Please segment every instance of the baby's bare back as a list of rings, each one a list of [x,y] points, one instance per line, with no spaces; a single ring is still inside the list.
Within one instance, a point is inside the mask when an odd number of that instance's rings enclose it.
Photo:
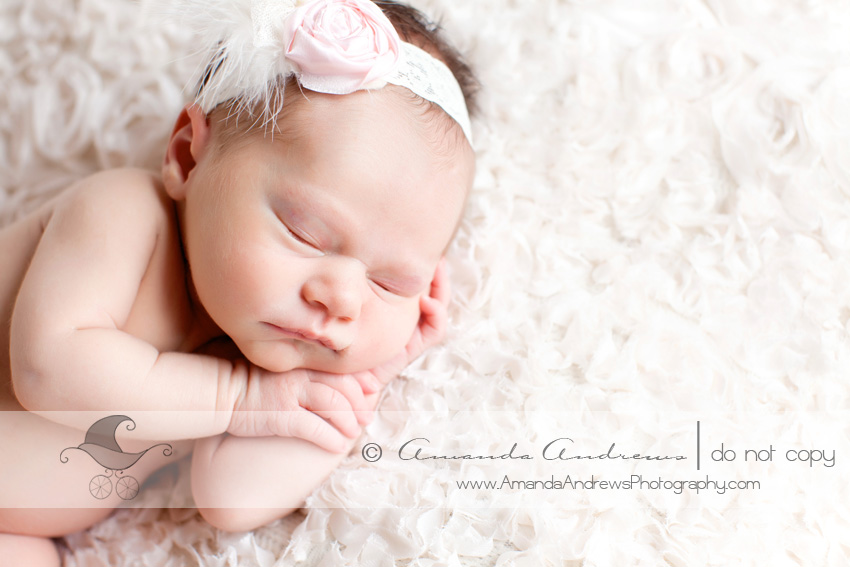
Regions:
[[[55,205],[55,198],[37,210],[20,220],[0,230],[0,257],[2,261],[0,268],[0,329],[0,381],[0,410],[9,410],[20,409],[11,389],[11,375],[9,361],[9,346],[11,317],[15,299],[24,275]]]

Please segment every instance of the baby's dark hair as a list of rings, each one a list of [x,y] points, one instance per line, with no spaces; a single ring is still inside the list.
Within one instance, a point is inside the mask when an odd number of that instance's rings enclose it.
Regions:
[[[450,70],[455,77],[461,89],[470,117],[477,113],[477,95],[480,89],[480,84],[471,68],[458,51],[447,40],[439,23],[433,22],[420,11],[406,4],[389,0],[375,0],[374,2],[384,13],[395,29],[402,41],[415,45],[443,62]],[[228,128],[231,119],[235,118],[236,123],[247,121],[249,128],[257,123],[259,113],[251,108],[247,108],[236,98],[222,103],[209,114],[223,108],[227,111],[223,119],[227,124],[224,129],[222,143],[247,131],[241,128]],[[438,120],[449,128],[453,122],[436,104],[420,98],[405,89],[401,88],[413,104],[422,109],[422,115],[430,118],[439,116],[446,120]],[[293,77],[280,80],[275,90],[279,99],[275,101],[267,101],[266,105],[277,109],[274,113],[278,119],[284,118],[288,112],[287,105],[283,105],[283,92],[288,91],[293,92],[296,86]],[[215,57],[207,66],[200,81],[196,96],[200,98],[204,88],[222,65],[222,57]],[[242,111],[248,110],[247,117]]]

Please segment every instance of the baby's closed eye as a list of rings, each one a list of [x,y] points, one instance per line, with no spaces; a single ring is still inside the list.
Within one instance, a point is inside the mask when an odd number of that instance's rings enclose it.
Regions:
[[[379,290],[379,294],[381,292],[390,294],[398,296],[404,296],[405,294],[401,293],[390,284],[386,282],[383,282],[378,280],[370,279],[371,284]]]
[[[287,222],[283,218],[278,217],[282,226],[283,226],[288,237],[300,246],[311,249],[315,251],[322,252],[320,246],[316,240],[304,230]]]
[[[290,235],[298,242],[310,247],[314,248],[318,248],[314,243],[310,241],[307,237],[303,236],[297,231],[287,226],[287,229]]]
[[[370,276],[370,281],[372,285],[380,290],[379,293],[389,294],[400,297],[412,297],[418,294],[424,289],[424,285],[420,285],[418,278],[410,276],[404,276],[395,278],[378,276]]]

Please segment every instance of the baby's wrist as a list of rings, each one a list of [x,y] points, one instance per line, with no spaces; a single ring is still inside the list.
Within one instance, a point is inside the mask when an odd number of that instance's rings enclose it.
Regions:
[[[224,370],[220,376],[222,377],[219,382],[219,395],[217,401],[217,411],[222,413],[227,417],[228,421],[232,420],[232,414],[242,406],[247,395],[251,372],[251,364],[244,360],[227,361],[229,360],[219,359],[221,364],[229,367]]]

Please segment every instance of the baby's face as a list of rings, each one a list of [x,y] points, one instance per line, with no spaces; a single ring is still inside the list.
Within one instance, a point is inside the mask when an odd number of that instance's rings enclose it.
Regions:
[[[224,149],[213,148],[200,159],[188,178],[184,214],[186,251],[197,296],[213,320],[251,362],[272,371],[304,368],[341,373],[370,369],[392,358],[405,347],[420,318],[419,299],[428,294],[433,275],[460,217],[474,169],[472,150],[463,142],[454,145],[455,156],[440,155],[435,129],[424,127],[407,104],[387,89],[338,97],[309,93],[309,102],[300,101],[293,126],[273,140],[259,133],[234,141]]]

